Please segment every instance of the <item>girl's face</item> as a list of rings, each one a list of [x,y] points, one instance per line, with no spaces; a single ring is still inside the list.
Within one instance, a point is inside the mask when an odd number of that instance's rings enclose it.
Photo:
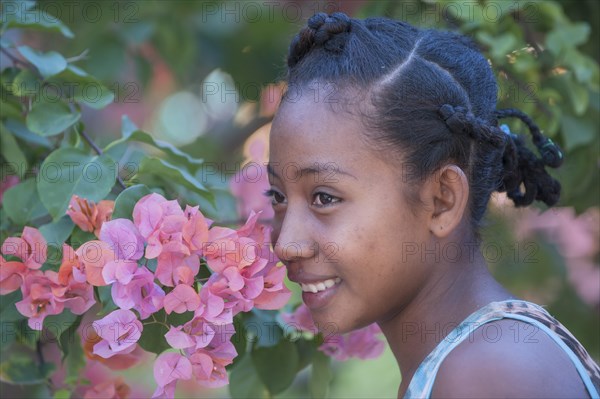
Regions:
[[[376,151],[366,144],[362,132],[364,128],[358,119],[347,113],[331,111],[330,104],[316,101],[312,93],[307,93],[295,101],[283,103],[273,122],[270,141],[269,177],[275,214],[273,238],[276,253],[287,267],[289,279],[302,285],[303,297],[319,329],[343,333],[376,322],[383,322],[392,318],[405,307],[416,294],[428,273],[426,262],[419,256],[430,235],[422,212],[409,206],[405,198],[409,185],[403,182],[400,162],[390,160],[389,154]]]

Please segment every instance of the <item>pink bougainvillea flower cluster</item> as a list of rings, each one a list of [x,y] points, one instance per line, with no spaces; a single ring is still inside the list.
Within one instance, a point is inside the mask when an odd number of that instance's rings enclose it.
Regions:
[[[20,237],[9,237],[2,243],[0,261],[0,294],[5,295],[20,289],[22,294],[22,300],[16,302],[15,306],[20,313],[28,318],[28,326],[35,330],[41,330],[45,317],[62,313],[65,308],[78,315],[82,314],[92,307],[95,302],[92,284],[87,281],[84,271],[75,278],[73,273],[57,272],[50,270],[40,270],[47,259],[47,243],[39,230],[29,227],[25,227]],[[71,259],[63,263],[72,269],[75,262]],[[7,261],[3,256],[13,256],[19,260]],[[70,251],[70,256],[75,257],[75,252]],[[86,270],[82,265],[80,270]],[[79,264],[75,267],[79,270]]]
[[[177,201],[170,201],[155,193],[141,198],[133,208],[133,222],[123,219],[117,219],[104,223],[99,238],[110,245],[116,255],[116,259],[106,264],[103,270],[103,280],[112,285],[113,302],[123,310],[136,310],[143,320],[162,308],[168,314],[175,313],[194,312],[193,318],[182,326],[171,326],[164,339],[175,349],[179,349],[181,353],[164,353],[155,361],[155,376],[158,386],[154,397],[172,397],[178,380],[192,378],[201,385],[215,387],[227,385],[228,378],[225,366],[232,363],[237,354],[230,340],[234,333],[233,318],[237,313],[257,307],[263,309],[279,309],[289,300],[290,292],[283,284],[285,269],[279,266],[268,241],[270,233],[267,227],[257,223],[258,214],[252,213],[244,226],[236,230],[224,227],[211,227],[212,221],[206,218],[197,207],[186,206],[183,210]],[[212,273],[200,290],[197,278],[202,257]],[[137,263],[141,258],[157,260],[155,273]],[[154,283],[155,278],[164,287]]]
[[[94,233],[98,238],[103,222],[110,220],[114,207],[114,201],[108,200],[100,201],[97,205],[93,202],[75,195],[74,194],[70,201],[66,213],[70,216],[73,221],[81,230]]]
[[[186,206],[183,210],[176,201],[169,201],[157,194],[151,194],[139,200],[133,211],[133,225],[146,245],[144,254],[146,259],[156,259],[156,269],[154,276],[164,287],[171,287],[162,299],[162,306],[167,314],[174,313],[194,312],[193,319],[181,326],[171,326],[165,338],[172,347],[181,350],[180,354],[164,353],[155,362],[155,376],[158,386],[154,397],[172,397],[177,380],[194,378],[199,384],[210,387],[224,386],[229,382],[225,366],[232,363],[237,354],[230,338],[234,333],[233,318],[237,313],[250,310],[254,307],[265,309],[276,309],[282,307],[290,297],[290,293],[283,283],[285,269],[276,266],[277,262],[267,240],[269,233],[267,227],[257,224],[258,214],[251,214],[246,224],[237,230],[224,227],[211,227],[212,221],[204,217],[197,207]],[[113,299],[118,306],[133,295],[126,290],[139,274],[148,275],[144,268],[132,268],[124,262],[106,266],[104,276],[107,281],[113,281]],[[212,275],[198,292],[196,277],[199,271],[201,258],[205,259]],[[105,229],[111,229],[116,220],[105,224],[100,237],[105,238]],[[147,296],[151,291],[151,287],[147,286],[143,291]]]
[[[24,298],[16,304],[19,312],[28,317],[30,328],[42,329],[44,317],[61,313],[66,307],[76,314],[83,314],[95,304],[94,287],[110,285],[112,299],[118,309],[93,322],[94,334],[83,346],[87,358],[110,365],[122,362],[132,364],[139,359],[139,341],[143,332],[143,321],[162,310],[168,315],[174,313],[188,313],[193,317],[184,325],[167,325],[166,342],[180,353],[166,352],[157,357],[154,373],[158,387],[153,397],[173,397],[177,380],[192,378],[203,386],[218,387],[229,383],[225,367],[238,355],[230,339],[234,335],[233,319],[236,314],[254,309],[278,309],[287,303],[290,293],[284,284],[285,268],[280,267],[269,243],[270,229],[258,223],[259,214],[252,212],[244,225],[238,229],[214,226],[196,207],[186,206],[184,210],[177,201],[169,201],[157,193],[142,197],[134,207],[131,220],[118,218],[109,221],[109,214],[90,202],[74,196],[67,212],[82,230],[94,232],[99,239],[86,242],[76,249],[63,243],[63,259],[58,271],[40,269],[46,260],[46,242],[38,230],[26,227],[20,237],[9,237],[2,246],[2,254],[10,258],[1,257],[0,278],[0,294],[6,294],[21,289]],[[90,390],[86,395],[90,398],[105,392],[119,392],[119,384],[110,383]],[[202,259],[211,276],[202,280],[199,276]],[[150,323],[165,323],[164,314],[160,321],[153,317]]]
[[[343,361],[352,358],[367,359],[371,359],[379,357],[385,349],[385,343],[377,336],[381,335],[381,331],[377,324],[372,324],[368,326],[351,332],[346,334],[331,334],[324,336],[324,341],[318,349],[339,361]],[[292,313],[286,313],[282,314],[283,320],[296,330],[315,333],[319,332],[313,321],[307,306],[302,304]]]

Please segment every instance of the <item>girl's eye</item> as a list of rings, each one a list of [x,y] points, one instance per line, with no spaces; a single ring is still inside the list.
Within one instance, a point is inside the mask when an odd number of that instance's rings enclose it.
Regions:
[[[314,195],[313,205],[319,207],[324,207],[330,205],[331,205],[340,201],[340,199],[334,196],[327,194],[328,193],[319,192]]]
[[[266,191],[265,191],[264,195],[270,198],[271,198],[271,202],[273,206],[280,204],[285,202],[285,196],[277,191],[270,189]]]

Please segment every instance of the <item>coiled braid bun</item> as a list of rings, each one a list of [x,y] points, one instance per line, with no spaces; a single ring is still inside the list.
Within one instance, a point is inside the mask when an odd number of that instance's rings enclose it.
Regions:
[[[340,12],[336,12],[330,15],[322,12],[314,15],[308,20],[307,24],[292,41],[287,61],[289,68],[293,67],[315,46],[322,46],[327,50],[333,52],[341,52],[343,49],[350,31],[351,31],[351,19],[345,14]]]

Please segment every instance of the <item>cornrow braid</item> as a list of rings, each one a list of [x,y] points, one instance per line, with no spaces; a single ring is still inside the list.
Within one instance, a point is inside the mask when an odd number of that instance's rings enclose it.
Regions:
[[[486,121],[478,118],[464,107],[459,106],[455,107],[449,104],[445,104],[440,107],[439,112],[446,124],[452,132],[466,134],[476,140],[489,142],[493,146],[499,148],[504,148],[505,142],[504,135],[500,129],[494,126],[489,125]]]

